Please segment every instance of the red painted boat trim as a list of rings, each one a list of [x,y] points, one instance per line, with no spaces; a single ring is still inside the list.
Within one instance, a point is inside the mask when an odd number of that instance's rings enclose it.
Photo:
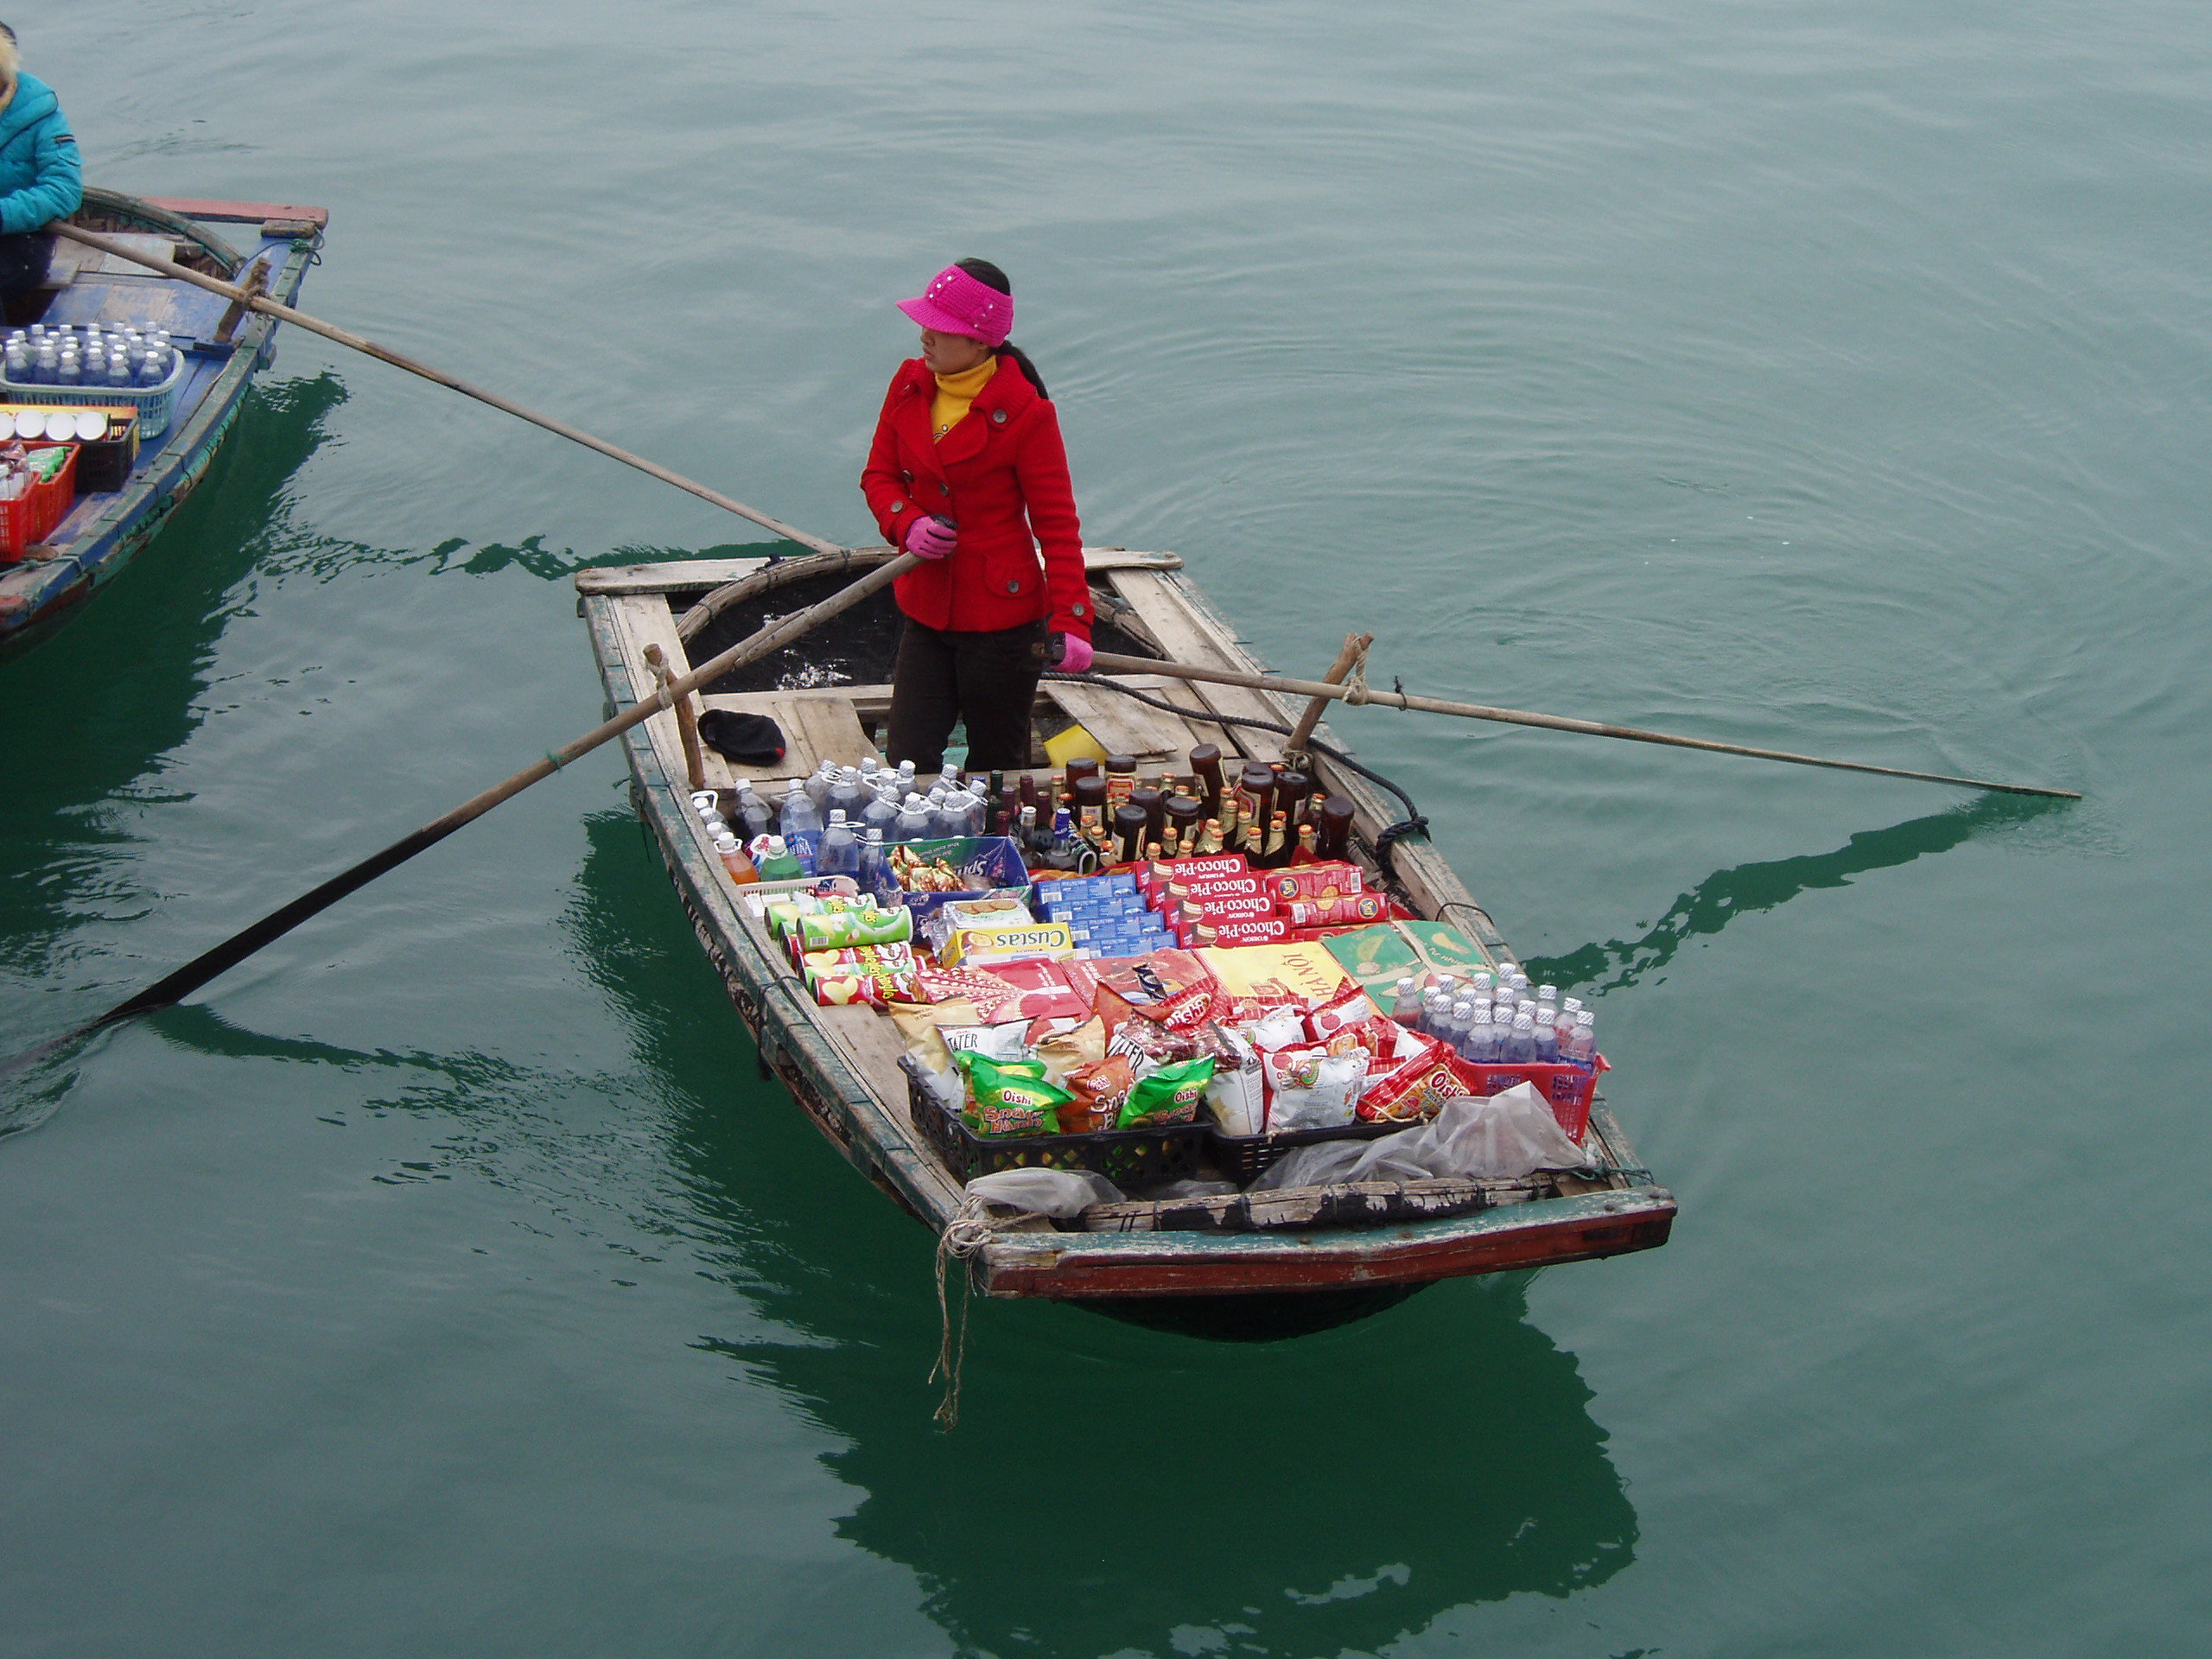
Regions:
[[[213,222],[258,223],[273,219],[306,221],[319,229],[327,226],[328,209],[304,205],[226,201],[213,200],[149,197],[142,199],[152,205],[183,217]]]
[[[1465,1231],[1438,1223],[1440,1236],[1415,1237],[1389,1244],[1372,1239],[1354,1243],[1335,1234],[1327,1244],[1276,1251],[1206,1249],[1211,1241],[1195,1235],[1142,1235],[1173,1254],[1099,1249],[1099,1236],[1067,1235],[1046,1249],[1001,1245],[986,1249],[982,1269],[983,1287],[992,1296],[1080,1298],[1302,1291],[1415,1282],[1605,1257],[1660,1247],[1668,1241],[1675,1212],[1672,1200],[1624,1192],[1622,1210]]]

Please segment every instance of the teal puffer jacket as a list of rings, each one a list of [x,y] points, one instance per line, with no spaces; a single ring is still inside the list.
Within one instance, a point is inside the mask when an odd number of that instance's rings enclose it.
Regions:
[[[0,233],[30,232],[75,211],[81,202],[80,165],[78,147],[53,90],[35,76],[19,73],[15,97],[0,114]]]

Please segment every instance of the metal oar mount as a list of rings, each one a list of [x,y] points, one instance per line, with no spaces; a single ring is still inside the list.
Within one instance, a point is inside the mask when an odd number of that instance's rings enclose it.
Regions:
[[[568,423],[531,410],[489,390],[465,381],[239,285],[142,254],[115,239],[58,221],[48,227],[62,237],[232,300],[233,303],[314,333],[537,425],[682,489],[818,553],[842,553],[842,547],[781,522],[725,494]]]
[[[1348,683],[1292,679],[1105,653],[1094,655],[1093,671],[1157,676],[1230,685],[1315,699],[1377,705],[1806,766],[1904,779],[1988,791],[2068,799],[2082,798],[2078,791],[1935,773],[1719,742],[1590,721],[1371,689],[1357,677]]]
[[[738,642],[686,675],[664,678],[654,694],[451,810],[264,917],[86,1024],[0,1065],[2,1077],[119,1020],[168,1007],[347,895],[426,849],[519,792],[691,694],[731,671],[768,655],[890,583],[919,562],[912,555],[899,555],[830,596]]]

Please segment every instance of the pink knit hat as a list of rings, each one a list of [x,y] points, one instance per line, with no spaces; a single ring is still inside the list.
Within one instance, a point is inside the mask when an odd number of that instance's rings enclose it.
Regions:
[[[898,308],[919,325],[934,331],[973,338],[993,348],[1004,343],[1013,329],[1014,303],[1011,296],[999,292],[954,264],[933,276],[924,296],[898,302]]]

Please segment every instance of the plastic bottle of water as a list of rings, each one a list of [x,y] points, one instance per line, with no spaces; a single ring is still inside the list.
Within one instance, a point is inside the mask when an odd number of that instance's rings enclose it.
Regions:
[[[1588,1010],[1577,1013],[1575,1027],[1562,1056],[1566,1060],[1586,1071],[1594,1069],[1596,1055],[1593,1013]]]
[[[913,762],[909,760],[900,761],[897,766],[899,785],[902,798],[906,794],[913,792],[917,770]]]
[[[828,824],[823,832],[816,861],[816,873],[822,874],[842,874],[857,876],[860,866],[860,845],[842,810],[833,808],[830,812]]]
[[[960,779],[959,767],[956,762],[947,761],[941,767],[941,781],[947,792],[958,786]]]
[[[1472,1023],[1475,1006],[1471,1000],[1464,997],[1455,1001],[1451,1008],[1445,1028],[1437,1034],[1440,1039],[1457,1051],[1465,1041]]]
[[[974,836],[982,835],[984,823],[984,808],[982,800],[964,787],[953,790],[946,798],[942,809],[949,836]]]
[[[918,794],[909,792],[895,823],[896,839],[904,842],[925,840],[931,837],[933,815],[926,799]]]
[[[895,838],[895,825],[899,815],[899,801],[894,787],[886,786],[878,788],[862,810],[861,820],[863,832],[871,829],[881,831],[886,839]]]
[[[134,376],[132,369],[123,353],[111,353],[108,361],[106,384],[111,388],[129,388],[133,385]]]
[[[804,791],[819,812],[826,810],[829,794],[836,775],[834,763],[823,760],[812,775],[801,781]]]
[[[29,381],[32,360],[26,346],[18,340],[10,340],[5,351],[5,373],[8,379],[19,384],[26,384]]]
[[[1555,1020],[1555,1027],[1560,1054],[1564,1057],[1575,1024],[1575,1016],[1582,1011],[1583,1005],[1580,999],[1569,997],[1563,1000]]]
[[[871,796],[861,783],[859,772],[853,768],[838,768],[829,793],[828,805],[831,809],[845,812],[849,823],[857,823]]]
[[[779,804],[779,833],[791,855],[797,859],[804,873],[814,872],[823,827],[819,811],[806,792],[806,779],[791,779],[788,792]]]
[[[59,364],[58,348],[49,337],[41,342],[35,356],[32,378],[35,384],[53,385],[57,382]]]
[[[1440,988],[1429,991],[1424,997],[1421,1019],[1418,1028],[1424,1035],[1440,1036],[1441,1028],[1449,1019],[1451,999]]]
[[[60,356],[54,383],[58,387],[74,388],[80,386],[82,382],[82,372],[79,357],[73,352]]]
[[[1552,1018],[1548,1017],[1541,1002],[1536,1005],[1538,1011],[1532,1022],[1532,1059],[1535,1063],[1548,1065],[1557,1063],[1560,1052],[1556,1027]]]
[[[1516,1011],[1503,1058],[1508,1064],[1527,1064],[1533,1060],[1535,1052],[1534,1020],[1526,1011]]]
[[[137,372],[137,384],[142,389],[158,386],[167,378],[169,370],[167,351],[156,347],[149,351]]]
[[[863,893],[883,893],[892,885],[883,829],[878,825],[866,828],[860,850],[857,876],[858,884]]]
[[[748,780],[739,785],[737,807],[740,820],[743,826],[745,838],[749,842],[772,832],[776,824],[776,816],[768,804],[760,798]]]
[[[1445,997],[1447,1007],[1462,995],[1455,976],[1449,974],[1442,974],[1438,976],[1435,989]]]
[[[1391,1012],[1392,1018],[1402,1027],[1418,1028],[1421,1010],[1421,996],[1418,980],[1411,976],[1400,978],[1396,982],[1395,1001]]]
[[[1485,1064],[1496,1047],[1489,1005],[1478,1004],[1473,1009],[1467,1031],[1459,1046],[1459,1054],[1471,1063]]]

